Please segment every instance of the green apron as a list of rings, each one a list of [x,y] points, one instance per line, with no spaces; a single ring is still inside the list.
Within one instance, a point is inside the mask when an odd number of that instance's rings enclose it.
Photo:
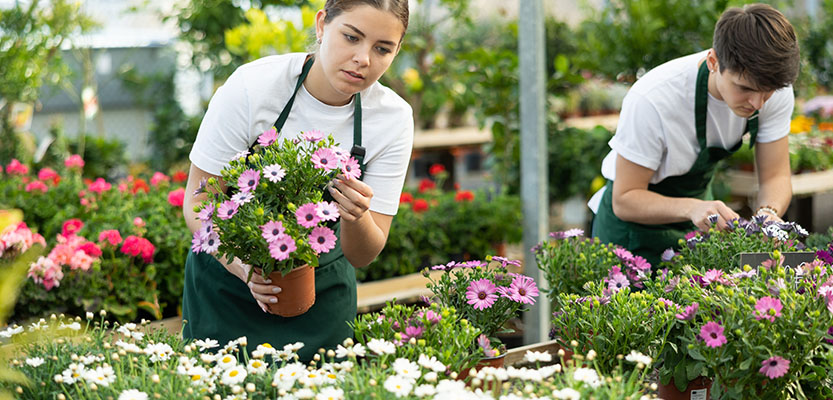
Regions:
[[[185,280],[182,310],[183,319],[187,321],[183,328],[183,338],[202,339],[209,338],[218,340],[221,346],[242,336],[247,336],[249,353],[259,344],[268,343],[278,349],[289,343],[302,342],[306,345],[298,352],[302,361],[310,361],[319,348],[334,348],[353,333],[347,323],[354,320],[357,310],[357,297],[355,269],[344,256],[339,239],[334,249],[319,256],[319,267],[315,268],[315,281],[316,299],[314,305],[305,313],[296,317],[287,318],[263,312],[245,283],[229,272],[211,254],[189,252],[185,267]],[[360,94],[356,92],[354,100],[354,145],[350,152],[359,162],[362,171],[364,171],[364,149],[361,145],[361,107]],[[294,92],[275,123],[275,128],[280,132],[291,110],[295,97],[314,62],[311,57],[305,63]],[[335,231],[336,238],[340,238],[340,224],[330,225]],[[333,198],[325,190],[325,197]],[[252,143],[250,153],[255,149]]]
[[[649,225],[623,221],[614,214],[612,208],[612,191],[613,182],[608,181],[596,215],[593,222],[593,234],[603,242],[611,242],[622,246],[635,254],[643,257],[654,266],[658,264],[662,253],[665,249],[677,247],[679,239],[687,233],[696,229],[695,225],[689,221],[669,224]],[[742,143],[742,139],[729,150],[718,147],[707,147],[706,128],[709,71],[706,62],[702,62],[698,72],[695,93],[695,120],[698,143],[701,150],[691,169],[683,175],[668,177],[657,183],[648,185],[648,190],[670,197],[685,197],[712,200],[711,183],[718,162],[740,149]],[[758,128],[758,111],[747,120],[747,128],[751,135],[750,148],[755,144]]]

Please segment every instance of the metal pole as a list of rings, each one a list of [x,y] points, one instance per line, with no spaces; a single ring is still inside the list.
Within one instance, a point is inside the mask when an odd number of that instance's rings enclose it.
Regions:
[[[544,278],[530,249],[545,237],[548,226],[546,119],[545,114],[545,93],[546,95],[544,13],[542,0],[521,0],[519,16],[520,111],[521,133],[521,193],[523,212],[523,244],[525,252],[524,267],[526,275],[534,277],[543,290]],[[524,316],[524,340],[526,344],[541,342],[547,338],[550,318],[549,301],[542,290],[537,302]]]

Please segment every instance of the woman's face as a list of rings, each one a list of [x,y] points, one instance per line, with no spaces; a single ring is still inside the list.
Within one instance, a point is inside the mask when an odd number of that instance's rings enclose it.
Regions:
[[[317,58],[320,62],[327,83],[334,97],[347,98],[373,84],[389,67],[398,51],[405,28],[398,18],[390,12],[380,10],[368,5],[361,5],[344,12],[325,24],[323,19],[326,15],[322,9],[316,16],[316,33],[321,42]]]

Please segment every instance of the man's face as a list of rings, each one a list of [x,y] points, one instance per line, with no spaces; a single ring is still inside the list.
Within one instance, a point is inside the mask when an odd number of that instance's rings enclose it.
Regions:
[[[756,110],[760,110],[764,104],[773,94],[775,90],[761,90],[745,77],[738,74],[728,69],[724,69],[721,73],[717,67],[717,71],[712,74],[715,76],[715,85],[719,94],[718,99],[724,101],[732,110],[736,115],[746,118],[750,117]]]

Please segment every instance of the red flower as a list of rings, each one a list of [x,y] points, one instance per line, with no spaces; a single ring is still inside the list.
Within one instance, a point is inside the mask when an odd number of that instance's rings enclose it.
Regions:
[[[179,183],[184,182],[187,180],[188,176],[184,171],[177,171],[173,174],[172,179],[174,183]]]
[[[436,188],[435,184],[432,180],[428,179],[422,179],[419,184],[418,191],[420,193],[424,193],[425,191],[430,190]]]
[[[88,190],[96,193],[100,194],[107,191],[111,189],[112,185],[102,178],[99,177],[93,182],[88,185]]]
[[[38,179],[43,181],[47,181],[51,180],[54,187],[59,183],[61,179],[59,175],[55,171],[50,168],[46,167],[41,169],[38,174]]]
[[[27,192],[31,192],[36,190],[45,193],[48,191],[48,187],[42,182],[38,180],[28,183],[25,187],[25,191]]]
[[[125,239],[120,250],[123,253],[135,257],[140,255],[145,263],[151,263],[155,248],[153,244],[146,239],[132,235]]]
[[[155,172],[150,181],[152,186],[157,186],[162,182],[166,182],[170,181],[170,178],[164,174],[160,172]]]
[[[24,175],[28,174],[29,170],[28,166],[21,163],[16,159],[12,159],[10,163],[6,166],[6,172],[10,175]]]
[[[90,242],[86,242],[76,248],[82,251],[89,256],[94,257],[101,257],[102,253],[101,249],[94,243]]]
[[[419,213],[428,210],[429,206],[427,201],[423,199],[416,199],[413,203],[412,207],[413,211]]]
[[[404,192],[402,194],[401,192],[399,203],[401,204],[405,203],[409,203],[413,202],[414,198],[413,197],[410,193]]]
[[[145,193],[149,193],[150,188],[147,183],[144,179],[138,178],[133,181],[133,185],[131,189],[131,193],[134,194],[141,190],[145,192]]]
[[[71,155],[70,157],[65,160],[65,166],[70,169],[77,168],[79,169],[83,167],[85,163],[84,162],[80,155]]]
[[[66,237],[73,235],[81,229],[85,224],[79,219],[71,219],[64,222],[62,228],[62,235]]]
[[[116,246],[123,240],[118,230],[104,230],[99,234],[98,241],[103,245],[107,245],[109,242],[109,245]]]
[[[455,201],[459,202],[468,201],[473,201],[474,199],[474,195],[471,191],[465,190],[463,191],[458,191],[456,195],[455,196]]]
[[[430,166],[429,171],[429,175],[433,176],[437,175],[446,171],[446,168],[441,164],[437,163]]]
[[[185,193],[184,188],[180,188],[169,192],[168,197],[168,201],[172,206],[177,207],[183,207],[184,197]]]

